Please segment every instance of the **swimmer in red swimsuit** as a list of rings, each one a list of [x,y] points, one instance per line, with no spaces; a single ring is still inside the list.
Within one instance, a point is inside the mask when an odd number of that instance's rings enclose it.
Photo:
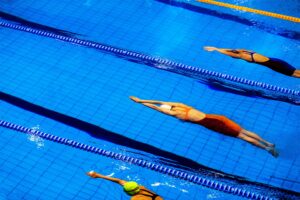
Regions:
[[[239,138],[244,140],[254,145],[266,150],[270,153],[275,157],[278,157],[278,153],[275,149],[275,145],[263,139],[256,134],[250,131],[244,129],[236,123],[226,117],[221,115],[211,114],[206,114],[200,111],[195,109],[192,107],[181,103],[167,102],[152,100],[142,100],[136,97],[131,96],[130,99],[138,103],[140,103],[146,106],[156,110],[165,114],[173,116],[179,119],[201,125],[207,128],[226,135]]]
[[[120,179],[111,177],[109,176],[105,176],[94,171],[91,171],[87,173],[87,175],[93,178],[100,178],[105,179],[119,184],[124,187],[123,188],[124,192],[128,195],[131,196],[131,200],[162,200],[164,199],[152,191],[148,189],[143,186],[137,184],[136,182],[132,181],[127,181],[129,182]]]
[[[223,54],[227,55],[233,58],[236,58],[244,60],[251,63],[255,63],[261,65],[262,65],[282,74],[293,77],[300,78],[300,70],[292,66],[286,62],[280,59],[274,58],[270,58],[252,51],[241,49],[226,49],[207,46],[203,48],[207,51],[216,51]]]

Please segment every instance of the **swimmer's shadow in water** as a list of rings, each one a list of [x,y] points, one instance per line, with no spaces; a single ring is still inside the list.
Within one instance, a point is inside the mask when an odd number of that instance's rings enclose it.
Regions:
[[[80,36],[80,34],[75,33],[68,31],[59,29],[41,24],[31,21],[28,20],[11,14],[0,11],[0,19],[2,19],[28,27],[45,31],[56,34],[64,36],[71,37]]]
[[[236,176],[224,173],[221,171],[210,168],[200,164],[197,162],[190,159],[165,150],[159,148],[146,143],[141,142],[127,137],[121,134],[116,133],[105,129],[101,127],[83,120],[40,106],[20,98],[0,91],[0,100],[8,103],[23,109],[48,118],[56,121],[76,129],[87,133],[93,137],[99,139],[107,141],[121,146],[126,147],[143,152],[147,153],[156,157],[156,161],[176,168],[185,170],[198,172],[205,171],[207,176],[211,176],[214,177],[217,173],[218,175],[222,174],[222,178],[233,181],[242,182],[247,180],[242,177]],[[143,156],[143,153],[139,154]]]
[[[199,82],[206,85],[211,89],[218,91],[231,93],[233,94],[245,96],[255,98],[259,98],[260,95],[262,95],[262,93],[255,91],[244,89],[235,88],[230,86],[226,85],[219,81],[197,81]]]
[[[273,97],[272,94],[267,94],[266,92],[255,90],[256,91],[253,90],[240,87],[231,86],[228,84],[221,81],[213,80],[200,80],[199,83],[207,85],[209,88],[217,91],[226,92],[237,95],[240,95],[252,98],[259,99],[266,99],[280,101],[300,106],[300,102],[291,100],[288,96],[283,96],[285,95]]]
[[[167,165],[181,169],[191,171],[206,177],[212,177],[217,180],[222,181],[229,182],[233,184],[242,184],[245,186],[260,187],[261,190],[272,193],[277,193],[277,195],[293,194],[297,194],[297,193],[283,189],[274,187],[260,183],[250,181],[242,177],[229,174],[225,173],[221,171],[210,168],[200,164],[188,158],[183,157],[172,152],[169,152],[156,147],[149,144],[134,140],[125,136],[104,129],[98,126],[62,113],[57,112],[49,109],[32,103],[25,100],[0,91],[0,100],[36,114],[43,116],[56,121],[85,132],[89,134],[95,138],[101,139],[119,145],[131,148],[137,150],[151,154],[158,157],[159,161]]]

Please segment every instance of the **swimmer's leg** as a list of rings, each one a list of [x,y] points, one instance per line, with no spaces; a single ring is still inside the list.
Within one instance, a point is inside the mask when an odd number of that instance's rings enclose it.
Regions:
[[[159,104],[163,104],[163,101],[151,100],[147,100],[141,99],[137,97],[133,96],[130,96],[129,98],[134,101],[138,103],[144,103]]]
[[[298,78],[300,78],[300,70],[295,70],[292,76]]]
[[[150,103],[140,103],[146,106],[155,110],[161,111],[161,108],[158,106],[154,104]]]
[[[266,149],[268,146],[262,143],[258,140],[252,137],[247,136],[249,135],[243,134],[245,133],[241,131],[237,137],[246,141],[250,143],[263,149]]]
[[[243,131],[241,131],[237,137],[246,141],[267,151],[275,157],[278,157],[279,154],[278,153],[275,149],[274,146],[268,146],[262,143],[258,140],[252,137],[250,137],[243,133]]]
[[[246,135],[253,138],[266,145],[267,146],[271,146],[271,147],[275,146],[275,145],[263,139],[258,135],[257,134],[247,130],[243,129],[241,132]]]
[[[141,99],[137,97],[133,96],[130,96],[129,98],[134,101],[138,103],[142,103],[157,104],[164,104],[172,106],[178,106],[187,107],[191,107],[182,103],[174,102],[169,102],[154,100],[149,100]]]

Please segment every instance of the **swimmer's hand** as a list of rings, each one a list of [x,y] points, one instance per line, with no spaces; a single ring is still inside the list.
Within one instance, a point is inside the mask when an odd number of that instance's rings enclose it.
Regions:
[[[219,48],[214,47],[206,46],[205,45],[204,50],[209,51],[214,51],[218,49]]]
[[[93,178],[97,178],[98,177],[96,172],[95,171],[91,171],[87,173],[87,175]]]
[[[134,101],[138,103],[140,102],[140,99],[136,97],[132,96],[129,97],[129,98]]]

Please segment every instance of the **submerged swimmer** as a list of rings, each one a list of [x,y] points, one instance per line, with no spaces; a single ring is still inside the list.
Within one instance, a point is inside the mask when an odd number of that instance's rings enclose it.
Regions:
[[[173,116],[179,119],[201,125],[207,128],[226,135],[239,138],[246,141],[267,151],[273,155],[274,157],[278,157],[278,153],[275,149],[275,145],[263,139],[256,134],[250,131],[244,129],[240,126],[231,120],[224,116],[215,114],[206,114],[190,106],[181,103],[167,102],[152,100],[143,100],[132,96],[129,98],[138,103],[140,103],[146,106],[156,110],[165,114]]]
[[[274,58],[270,58],[257,53],[252,51],[240,49],[226,49],[207,46],[203,48],[207,51],[217,51],[223,54],[236,58],[242,59],[248,62],[250,62],[262,65],[267,67],[275,71],[285,75],[294,77],[299,78],[300,78],[300,70],[292,66],[286,62],[280,59]]]
[[[123,186],[124,192],[130,196],[132,196],[131,199],[132,200],[164,200],[161,197],[143,186],[139,185],[135,182],[134,181],[130,181],[128,182],[120,179],[102,175],[103,174],[96,173],[95,171],[91,171],[87,173],[87,175],[93,178],[100,178],[108,180],[119,184]]]

